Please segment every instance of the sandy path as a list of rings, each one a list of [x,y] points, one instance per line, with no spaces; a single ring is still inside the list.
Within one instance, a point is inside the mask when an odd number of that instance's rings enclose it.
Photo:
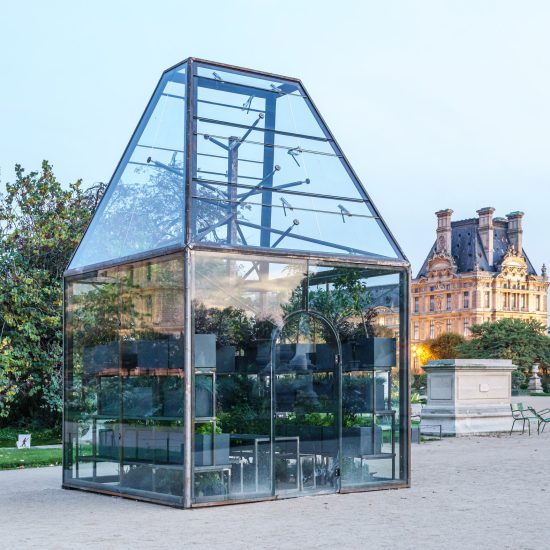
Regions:
[[[450,439],[413,446],[413,488],[348,495],[331,495],[186,511],[76,491],[60,490],[60,467],[0,472],[0,548],[105,549],[131,547],[145,548],[312,549],[473,549],[550,549],[550,433],[539,436],[512,436]]]

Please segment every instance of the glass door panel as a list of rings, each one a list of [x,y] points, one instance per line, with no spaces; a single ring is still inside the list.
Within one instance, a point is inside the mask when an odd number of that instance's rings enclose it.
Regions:
[[[273,460],[274,466],[274,491],[279,495],[298,493],[336,492],[339,486],[339,462],[340,418],[339,414],[340,382],[339,342],[335,331],[325,318],[312,312],[299,311],[289,315],[282,329],[275,336],[273,348],[274,408]]]

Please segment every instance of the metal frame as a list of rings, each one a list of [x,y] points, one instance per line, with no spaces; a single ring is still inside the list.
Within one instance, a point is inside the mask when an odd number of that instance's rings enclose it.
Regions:
[[[359,487],[338,487],[341,493],[359,492],[387,488],[407,487],[410,483],[410,380],[408,368],[409,360],[409,310],[410,264],[358,178],[328,127],[299,79],[193,58],[189,58],[164,71],[116,168],[93,219],[103,211],[128,154],[137,144],[141,134],[142,124],[151,113],[166,81],[176,71],[186,67],[185,172],[184,176],[185,196],[184,237],[180,243],[87,266],[67,269],[64,274],[66,294],[67,284],[97,270],[115,267],[144,260],[152,260],[181,254],[183,258],[184,280],[184,451],[183,477],[184,482],[182,503],[94,487],[87,487],[70,479],[64,479],[63,488],[79,489],[169,505],[188,508],[283,498],[281,495],[195,504],[193,497],[194,475],[193,457],[194,441],[194,407],[193,326],[192,295],[193,281],[192,256],[194,251],[215,252],[230,255],[306,260],[311,263],[327,265],[358,267],[386,272],[400,272],[400,313],[399,372],[400,393],[399,428],[400,480],[374,483]],[[290,232],[291,228],[285,232],[271,228],[271,196],[273,192],[274,130],[264,131],[264,169],[261,187],[238,185],[244,189],[255,190],[261,195],[262,210],[261,221],[257,227],[261,234],[261,247],[200,242],[194,240],[194,216],[193,199],[197,173],[197,87],[200,80],[206,78],[195,74],[197,66],[280,81],[294,86],[311,110],[325,136],[322,140],[329,143],[363,198],[353,202],[363,202],[370,210],[398,258],[371,255],[352,255],[338,252],[322,253],[269,247],[269,234],[279,235],[279,242]],[[70,338],[67,330],[68,320],[64,317],[64,389],[67,384]],[[341,425],[342,377],[340,372],[339,381],[339,443],[341,451]],[[266,89],[261,92],[276,105],[277,92]],[[63,459],[65,476],[68,447],[64,440]],[[64,391],[63,420],[65,426],[67,404]],[[234,223],[232,233],[238,232],[238,224]],[[82,243],[92,224],[93,218],[88,225]],[[339,368],[341,372],[341,348],[338,340],[340,357]],[[315,311],[306,312],[324,318]],[[80,244],[71,257],[71,263],[79,248]],[[272,413],[272,439],[274,434]],[[235,167],[238,161],[233,157]]]
[[[342,407],[342,349],[340,340],[337,329],[334,326],[324,315],[314,310],[310,310],[306,302],[306,308],[294,311],[285,318],[282,325],[274,330],[271,339],[271,382],[270,386],[271,394],[271,447],[270,451],[271,457],[271,470],[272,496],[280,498],[285,495],[276,492],[275,449],[275,442],[277,438],[276,429],[276,375],[275,371],[276,357],[275,353],[276,343],[279,339],[286,324],[295,318],[303,315],[315,318],[326,324],[332,331],[335,337],[337,346],[337,354],[335,367],[337,399],[335,419],[337,431],[337,436],[338,442],[337,446],[338,450],[337,456],[342,457],[342,419],[341,415]],[[299,476],[299,485],[302,486],[301,469],[301,456],[299,452],[299,440],[297,446],[297,469]],[[341,488],[341,483],[340,470],[336,474],[338,484],[334,492],[339,492]],[[342,467],[338,466],[338,471]]]

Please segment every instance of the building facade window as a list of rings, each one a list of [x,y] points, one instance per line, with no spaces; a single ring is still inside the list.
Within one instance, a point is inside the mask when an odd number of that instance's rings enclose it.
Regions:
[[[487,290],[484,294],[485,303],[484,306],[486,308],[490,308],[490,292],[488,291]]]
[[[434,321],[430,321],[430,327],[429,338],[432,339],[435,337],[435,323]]]
[[[451,332],[452,330],[452,323],[451,319],[448,319],[446,323],[446,329],[447,333]]]
[[[420,301],[419,297],[415,297],[414,300],[414,311],[415,313],[419,313],[420,309]]]
[[[463,334],[465,337],[469,335],[469,321],[468,319],[464,319],[463,326]]]
[[[515,310],[516,308],[516,295],[517,294],[513,293],[511,295],[511,309]]]
[[[419,324],[420,323],[416,322],[414,324],[414,340],[419,340]]]
[[[432,294],[429,299],[429,306],[430,312],[436,311],[435,310],[435,298]]]
[[[452,294],[447,294],[446,299],[446,307],[448,311],[451,311],[452,309]]]
[[[541,309],[541,299],[540,295],[537,295],[536,298],[536,307],[537,311],[540,311]]]
[[[468,291],[465,291],[463,294],[463,308],[466,309],[470,307],[470,296]]]

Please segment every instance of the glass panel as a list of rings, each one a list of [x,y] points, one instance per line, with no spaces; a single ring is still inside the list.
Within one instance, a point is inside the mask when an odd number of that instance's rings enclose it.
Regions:
[[[281,324],[283,317],[293,309],[300,296],[304,275],[307,270],[305,262],[270,261],[259,256],[239,256],[211,253],[193,253],[194,278],[193,301],[194,321],[195,404],[197,417],[195,429],[194,499],[198,502],[232,499],[254,498],[271,494],[271,390],[270,383],[271,338],[274,327]]]
[[[282,189],[291,189],[296,192],[311,193],[318,195],[339,196],[363,201],[364,196],[354,185],[348,185],[349,177],[339,157],[335,155],[327,143],[304,140],[283,136],[275,142],[278,146],[269,149],[274,163],[272,178],[273,187],[287,186],[291,183],[296,184]],[[197,140],[197,177],[207,180],[213,180],[227,184],[228,159],[222,148],[213,139],[227,145],[233,133],[233,129],[214,124],[198,123],[199,136],[203,138]],[[240,144],[237,150],[238,169],[235,173],[238,184],[256,186],[264,179],[264,164],[263,159],[267,149],[263,143],[263,137],[256,132],[251,132],[248,139]]]
[[[197,112],[199,120],[220,121],[234,126],[243,125],[248,128],[257,118],[256,128],[261,131],[271,130],[327,139],[326,134],[317,122],[305,98],[300,95],[284,92],[283,90],[296,89],[295,85],[281,84],[266,92],[253,87],[218,81],[212,78],[202,78],[197,78],[199,93]]]
[[[366,196],[299,83],[280,79],[244,74],[201,64],[197,68],[196,138],[196,161],[194,166],[192,235],[194,240],[234,246],[272,247],[328,253],[398,257],[396,248]]]
[[[227,186],[212,184],[203,185],[198,183],[194,201],[197,217],[197,241],[224,244],[233,244],[284,249],[300,249],[313,252],[370,255],[392,257],[393,251],[389,242],[379,239],[380,229],[377,220],[364,212],[364,204],[343,199],[328,199],[297,194],[260,192],[240,187],[227,190]]]
[[[163,77],[112,179],[108,189],[69,267],[77,268],[182,243],[184,232],[184,188],[185,98],[186,82],[185,67],[169,73]]]
[[[308,295],[310,308],[326,315],[337,329],[342,344],[342,456],[341,469],[343,486],[354,487],[375,482],[399,479],[401,462],[399,418],[400,407],[399,336],[400,303],[399,275],[373,270],[344,267],[318,267],[310,268],[309,290]]]
[[[309,313],[299,313],[289,317],[282,330],[276,344],[273,357],[273,367],[275,390],[274,410],[275,414],[274,454],[275,464],[275,489],[278,494],[326,492],[335,492],[338,488],[339,425],[340,421],[338,345],[335,331],[325,320]]]
[[[274,88],[282,86],[284,83],[292,87],[287,90],[294,95],[300,95],[297,84],[275,76],[252,74],[246,72],[238,69],[221,68],[215,65],[201,63],[196,65],[196,75],[220,82],[239,84],[246,86],[251,86],[261,91],[275,91]]]
[[[98,271],[92,276],[68,284],[66,306],[67,346],[66,415],[66,451],[71,457],[64,478],[71,483],[91,485],[130,494],[138,494],[173,501],[181,501],[183,490],[183,258],[135,264],[116,269]]]
[[[118,282],[115,270],[104,270],[66,284],[65,301],[65,366],[64,465],[64,482],[98,486],[117,491],[119,479],[119,448],[114,443],[112,427],[118,424],[120,411],[120,354],[118,333],[119,329]]]

